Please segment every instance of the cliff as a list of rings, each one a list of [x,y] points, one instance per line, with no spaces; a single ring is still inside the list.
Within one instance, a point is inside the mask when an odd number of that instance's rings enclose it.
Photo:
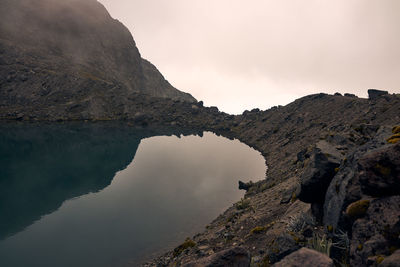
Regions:
[[[64,110],[79,109],[79,118],[101,118],[111,110],[124,110],[124,105],[129,105],[126,100],[133,92],[155,97],[168,98],[191,102],[197,101],[189,94],[184,93],[172,87],[152,64],[142,58],[129,31],[118,21],[113,19],[102,5],[94,0],[0,0],[0,104],[3,115],[12,118],[27,114],[31,110],[46,110],[47,116],[66,116]]]

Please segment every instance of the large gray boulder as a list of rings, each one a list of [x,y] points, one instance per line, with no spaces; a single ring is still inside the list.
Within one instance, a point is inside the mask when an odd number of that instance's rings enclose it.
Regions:
[[[311,249],[305,248],[301,248],[301,249],[287,256],[279,262],[274,264],[273,267],[304,267],[308,266],[329,267],[333,267],[333,261],[326,255]]]

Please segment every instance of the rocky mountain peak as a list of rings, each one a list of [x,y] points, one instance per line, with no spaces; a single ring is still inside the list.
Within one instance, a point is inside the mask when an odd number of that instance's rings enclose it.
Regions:
[[[43,89],[46,95],[58,94],[57,103],[66,103],[64,99],[75,103],[81,101],[84,97],[93,99],[93,91],[106,93],[113,89],[117,89],[119,95],[128,95],[132,92],[138,92],[155,97],[171,98],[191,102],[196,101],[192,96],[177,90],[168,83],[153,65],[142,59],[130,31],[118,21],[112,18],[104,7],[98,2],[94,0],[0,0],[0,48],[1,96],[0,101],[5,105],[14,105],[20,103],[26,105],[33,104],[38,101],[37,94],[43,99]],[[71,99],[71,94],[75,95],[79,91],[81,95],[80,99]],[[10,103],[10,96],[14,100]]]

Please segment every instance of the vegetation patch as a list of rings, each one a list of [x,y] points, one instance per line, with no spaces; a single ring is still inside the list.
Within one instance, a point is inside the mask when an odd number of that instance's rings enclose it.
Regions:
[[[349,217],[354,218],[358,218],[364,216],[370,204],[370,201],[368,200],[361,200],[354,202],[349,205],[346,210],[346,213]]]
[[[394,134],[386,140],[388,141],[386,142],[393,144],[398,143],[396,142],[400,141],[400,133],[395,133],[397,134]]]
[[[196,243],[192,240],[188,238],[181,244],[181,245],[174,249],[173,256],[175,257],[179,256],[182,252],[189,248],[196,246]]]
[[[258,234],[263,232],[267,230],[267,227],[263,226],[258,226],[256,227],[252,229],[251,228],[250,234]]]
[[[392,129],[392,133],[395,134],[396,134],[400,133],[400,126],[394,126]]]
[[[324,254],[326,254],[329,258],[332,245],[333,244],[331,239],[327,238],[326,235],[322,235],[322,236],[319,235],[314,233],[313,236],[309,242],[310,248]]]
[[[237,203],[235,204],[237,205],[235,205],[238,210],[242,210],[246,209],[250,207],[250,200],[248,199],[242,199]]]

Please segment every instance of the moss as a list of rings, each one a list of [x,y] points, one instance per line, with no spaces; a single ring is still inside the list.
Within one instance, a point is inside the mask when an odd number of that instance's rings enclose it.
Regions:
[[[377,170],[381,175],[386,176],[384,177],[390,176],[391,172],[391,169],[388,167],[386,167],[378,163],[375,166],[375,170]]]
[[[188,238],[181,244],[181,245],[174,249],[173,256],[175,257],[179,256],[182,252],[189,248],[196,246],[196,243],[192,240]]]
[[[357,247],[357,250],[360,251],[363,249],[363,244],[359,244]]]
[[[267,227],[263,226],[258,226],[256,227],[252,229],[251,228],[250,234],[258,234],[265,231],[266,229],[267,231]]]
[[[392,133],[395,134],[396,134],[400,133],[400,126],[394,126],[392,129]]]
[[[398,143],[396,142],[400,141],[400,133],[395,133],[397,134],[394,134],[386,140],[388,141],[386,142],[393,144]]]
[[[369,206],[370,202],[369,200],[361,200],[354,202],[349,205],[346,210],[346,214],[351,217],[354,218],[358,218],[364,216]]]
[[[338,167],[337,166],[334,170],[336,174],[338,172],[340,168]]]
[[[378,264],[382,263],[382,262],[384,259],[384,257],[380,255],[378,257],[377,255],[376,262]]]
[[[294,191],[292,194],[291,201],[290,199],[291,203],[292,203],[296,201],[297,199],[296,193]]]
[[[338,195],[340,191],[340,183],[338,182],[336,182],[335,186],[335,190]]]
[[[333,232],[333,226],[332,225],[328,225],[327,228],[328,233],[329,232]]]

